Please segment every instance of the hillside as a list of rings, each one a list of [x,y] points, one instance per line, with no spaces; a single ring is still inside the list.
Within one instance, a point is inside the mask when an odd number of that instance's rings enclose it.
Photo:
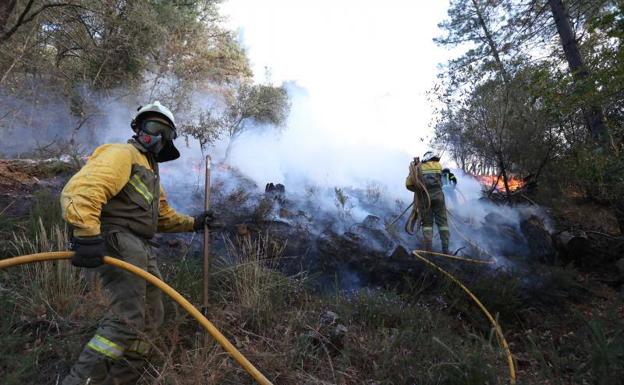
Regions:
[[[487,320],[471,300],[456,285],[404,252],[360,242],[353,227],[342,232],[331,230],[320,236],[310,229],[325,226],[314,222],[309,212],[265,214],[267,201],[276,202],[274,195],[241,197],[238,189],[227,195],[216,191],[216,209],[224,213],[225,230],[213,235],[214,268],[211,274],[211,307],[207,316],[274,384],[365,383],[392,383],[501,384],[508,380],[505,358]],[[514,266],[491,267],[433,258],[435,262],[463,281],[499,320],[513,353],[521,384],[597,382],[603,384],[618,384],[623,372],[621,353],[624,310],[621,292],[622,276],[592,263],[567,264],[564,254],[558,252],[555,264],[518,256]],[[6,384],[36,383],[53,385],[64,376],[83,343],[90,337],[95,322],[107,304],[91,274],[73,269],[66,263],[34,265],[2,272],[2,376]],[[56,194],[71,172],[68,163],[9,161],[3,162],[2,215],[3,257],[35,251],[63,249],[64,229],[60,227]],[[252,383],[249,377],[181,310],[168,301],[165,333],[153,340],[157,358],[142,377],[145,384]],[[166,281],[196,304],[201,303],[201,247],[195,235],[159,236],[161,269]],[[603,234],[606,228],[598,228],[590,240],[590,249],[581,259],[588,262],[596,258],[607,237],[612,247],[622,247],[622,238]],[[588,203],[558,209],[580,212],[599,209]],[[361,224],[359,230],[381,235],[371,225]],[[564,226],[574,226],[570,214]],[[288,189],[282,200],[288,208]]]

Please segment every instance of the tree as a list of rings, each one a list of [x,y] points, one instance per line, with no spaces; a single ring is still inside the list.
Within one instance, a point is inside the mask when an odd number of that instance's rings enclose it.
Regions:
[[[595,92],[594,86],[591,83],[589,72],[580,53],[579,47],[577,41],[570,23],[566,8],[562,0],[548,0],[548,1],[561,42],[566,59],[575,82],[578,89],[588,88],[588,92]],[[604,147],[608,147],[609,141],[609,136],[604,121],[603,111],[601,107],[590,101],[585,107],[583,113],[588,130],[599,144]]]
[[[504,180],[504,171],[536,177],[544,175],[560,184],[582,189],[591,199],[612,204],[624,231],[624,179],[617,177],[624,173],[624,60],[622,49],[624,41],[624,3],[620,0],[471,0],[466,2],[451,1],[448,19],[440,25],[447,33],[436,41],[441,45],[465,47],[463,54],[448,63],[440,77],[442,84],[438,96],[443,105],[436,128],[440,146],[448,146],[453,157],[464,169],[481,171],[495,167]],[[567,172],[554,172],[563,169]]]
[[[0,6],[0,44],[4,43],[12,37],[18,30],[34,20],[41,14],[54,8],[66,8],[79,6],[71,1],[48,1],[28,0],[23,2],[23,5],[16,0],[5,0]],[[14,19],[12,24],[8,24],[10,19]]]
[[[500,110],[500,116],[493,116],[485,117],[481,112],[482,126],[489,132],[486,136],[489,138],[490,152],[488,159],[483,159],[484,163],[495,164],[498,169],[499,179],[501,176],[508,195],[509,195],[507,165],[502,146],[502,134],[507,131],[508,117],[512,112],[513,107],[510,101],[510,88],[511,76],[503,59],[504,50],[509,51],[511,46],[505,43],[505,37],[504,29],[495,27],[495,21],[506,23],[506,12],[509,8],[509,4],[503,1],[493,0],[482,1],[474,0],[468,2],[456,0],[451,2],[448,14],[451,19],[439,25],[448,33],[444,38],[435,39],[439,45],[455,46],[462,44],[470,43],[473,48],[468,50],[459,58],[449,63],[447,72],[450,82],[445,95],[447,102],[451,102],[451,95],[457,95],[457,89],[465,89],[466,85],[470,83],[476,86],[471,95],[476,96],[481,95],[478,89],[481,85],[494,91],[494,95],[503,96],[497,100],[500,106],[495,106],[488,100],[489,107]],[[496,84],[498,78],[502,82],[501,89]],[[484,112],[489,110],[482,105],[479,109]]]
[[[267,84],[254,84],[242,83],[232,90],[232,94],[227,94],[221,108],[212,107],[214,111],[206,110],[200,110],[193,122],[183,126],[181,131],[187,137],[193,137],[199,141],[203,151],[207,145],[211,144],[217,139],[224,136],[228,138],[225,158],[229,157],[233,142],[244,132],[262,125],[267,125],[278,129],[284,124],[289,114],[290,106],[288,94],[284,85],[277,87]]]
[[[187,138],[192,137],[198,140],[203,157],[208,146],[219,138],[222,128],[222,121],[220,118],[216,117],[208,110],[204,110],[199,112],[196,123],[186,123],[180,126],[180,133]]]
[[[445,32],[445,36],[434,39],[437,44],[449,47],[465,46],[469,48],[458,58],[450,61],[447,65],[447,75],[453,84],[468,82],[479,78],[485,79],[492,73],[499,75],[505,83],[509,81],[509,74],[503,57],[508,55],[512,47],[506,40],[505,30],[501,27],[507,20],[507,13],[509,6],[508,2],[497,0],[452,0],[449,5],[448,15],[449,19],[440,23],[439,27]]]
[[[224,113],[223,128],[225,134],[230,138],[226,152],[226,158],[229,156],[233,142],[245,131],[254,126],[261,125],[270,125],[276,127],[282,126],[285,122],[288,116],[290,109],[290,104],[287,91],[284,85],[277,87],[266,84],[251,85],[243,84],[236,90],[235,96],[231,98]]]
[[[0,129],[9,130],[13,127],[30,127],[37,117],[35,107],[53,101],[55,112],[63,108],[67,109],[67,120],[50,128],[60,138],[72,136],[72,127],[82,127],[81,132],[88,132],[102,125],[96,117],[81,125],[86,116],[103,117],[101,101],[111,97],[133,99],[159,99],[170,106],[181,117],[194,108],[193,94],[199,92],[223,97],[232,91],[233,85],[246,81],[252,75],[244,51],[237,42],[233,33],[224,29],[221,24],[216,0],[163,1],[159,0],[111,1],[79,0],[16,0],[2,2],[0,10],[0,96],[4,102],[0,114],[12,103],[33,107],[27,109],[11,108]],[[65,132],[59,132],[58,127],[69,127]],[[40,135],[47,130],[39,128]]]

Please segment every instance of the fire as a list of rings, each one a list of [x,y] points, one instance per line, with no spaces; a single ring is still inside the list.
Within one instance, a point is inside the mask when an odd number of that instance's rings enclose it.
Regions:
[[[505,185],[502,177],[498,179],[498,175],[475,175],[475,178],[482,184],[488,188],[490,188],[496,183],[495,189],[501,192],[505,192]],[[510,192],[512,192],[524,187],[525,183],[522,179],[514,176],[508,176],[507,182]]]

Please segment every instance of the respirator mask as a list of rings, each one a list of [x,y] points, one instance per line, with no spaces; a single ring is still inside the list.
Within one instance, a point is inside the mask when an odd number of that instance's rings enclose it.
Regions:
[[[161,120],[153,118],[147,118],[142,120],[134,127],[137,133],[135,138],[145,149],[154,154],[158,162],[164,162],[179,157],[179,153],[173,145],[173,140],[177,138],[177,132],[171,125]]]

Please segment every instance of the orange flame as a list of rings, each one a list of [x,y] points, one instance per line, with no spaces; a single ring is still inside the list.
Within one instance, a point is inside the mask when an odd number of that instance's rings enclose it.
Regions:
[[[502,177],[500,178],[496,175],[475,175],[474,177],[482,184],[486,187],[490,188],[496,183],[495,189],[501,192],[505,192],[505,185]],[[510,192],[513,192],[523,187],[524,187],[525,183],[522,179],[514,176],[508,176],[507,182]]]

